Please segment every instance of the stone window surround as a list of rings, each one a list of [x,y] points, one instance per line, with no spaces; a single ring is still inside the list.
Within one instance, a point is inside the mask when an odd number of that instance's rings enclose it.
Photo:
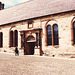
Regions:
[[[9,47],[12,47],[11,44],[11,38],[10,34],[11,36],[10,32],[13,31],[13,46],[14,48],[15,46],[15,31],[16,31],[18,32],[18,30],[15,30],[14,31],[12,30],[9,30],[9,43]],[[18,45],[18,40],[17,42],[17,47]]]
[[[51,24],[46,25],[45,29],[46,27],[46,39],[45,37],[46,41],[46,46],[58,46],[59,44],[58,45],[54,45],[54,38],[53,27],[55,25],[59,25],[56,23],[55,22],[52,26],[52,45],[48,45],[47,42],[47,26]],[[59,37],[59,34],[58,32],[58,36]],[[60,39],[58,38],[58,40]],[[58,30],[59,30],[59,29],[58,28]]]

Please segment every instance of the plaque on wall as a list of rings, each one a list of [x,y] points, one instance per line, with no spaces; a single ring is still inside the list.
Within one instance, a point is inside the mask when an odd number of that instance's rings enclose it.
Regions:
[[[29,21],[28,24],[28,28],[33,28],[33,21]]]

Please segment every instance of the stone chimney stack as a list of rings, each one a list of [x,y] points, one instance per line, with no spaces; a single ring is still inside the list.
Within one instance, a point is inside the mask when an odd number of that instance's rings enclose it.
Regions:
[[[0,10],[4,9],[4,5],[1,1],[0,4]]]

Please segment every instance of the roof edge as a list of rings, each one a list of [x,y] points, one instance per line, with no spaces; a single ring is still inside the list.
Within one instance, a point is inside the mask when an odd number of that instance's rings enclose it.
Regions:
[[[35,17],[22,20],[17,21],[4,24],[1,24],[0,26],[1,26],[14,23],[20,22],[33,19],[44,17],[52,15],[55,15],[63,13],[71,12],[75,11],[75,10],[71,10],[67,11],[57,13],[51,14],[50,14],[42,16]]]

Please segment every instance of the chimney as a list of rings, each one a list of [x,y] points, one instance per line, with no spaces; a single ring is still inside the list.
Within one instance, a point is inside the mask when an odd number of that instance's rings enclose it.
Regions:
[[[1,1],[0,3],[0,10],[4,9],[4,3],[3,5]]]

